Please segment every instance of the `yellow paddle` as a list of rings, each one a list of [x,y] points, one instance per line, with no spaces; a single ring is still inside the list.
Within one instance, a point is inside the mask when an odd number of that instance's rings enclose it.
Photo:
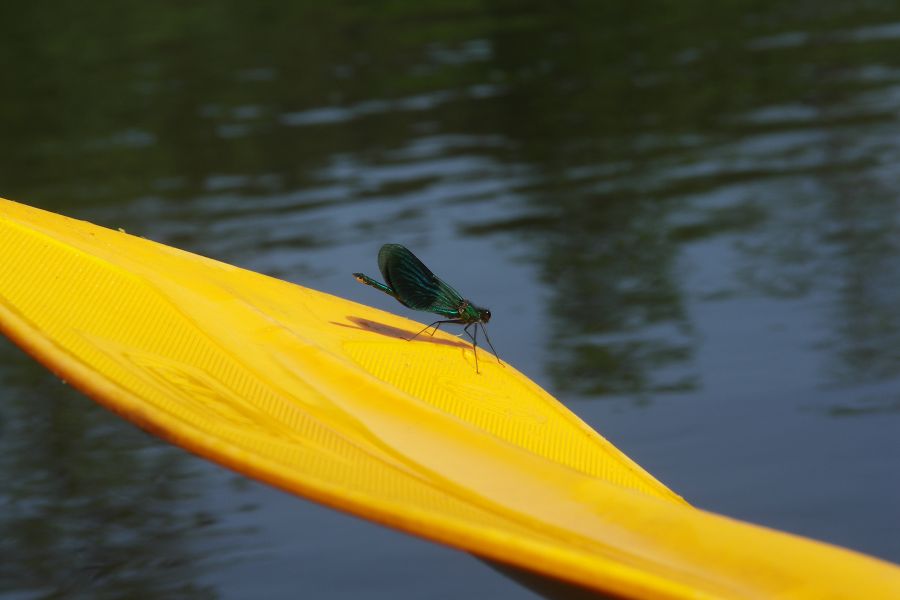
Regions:
[[[0,201],[0,328],[47,367],[113,411],[158,436],[237,471],[321,503],[506,564],[596,590],[633,598],[873,598],[900,597],[900,568],[847,550],[742,523],[692,508],[511,366],[501,365],[483,350],[477,373],[471,345],[447,333],[406,342],[422,325],[404,318],[132,236],[7,201]]]

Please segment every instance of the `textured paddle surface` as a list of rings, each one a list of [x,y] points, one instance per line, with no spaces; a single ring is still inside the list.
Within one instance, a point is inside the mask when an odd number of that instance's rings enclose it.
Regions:
[[[311,499],[408,532],[556,578],[629,597],[900,597],[900,571],[888,564],[832,547],[694,510],[516,370],[483,353],[477,375],[471,345],[447,334],[406,342],[423,325],[393,315],[152,242],[6,201],[0,205],[0,328],[53,371],[107,407],[161,437],[237,471]]]

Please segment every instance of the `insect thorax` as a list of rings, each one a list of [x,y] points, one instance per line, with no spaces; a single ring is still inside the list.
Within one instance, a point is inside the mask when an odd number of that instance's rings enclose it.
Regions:
[[[482,309],[474,305],[468,300],[463,300],[458,309],[458,315],[460,319],[468,323],[478,322],[483,320],[483,313],[485,309]]]

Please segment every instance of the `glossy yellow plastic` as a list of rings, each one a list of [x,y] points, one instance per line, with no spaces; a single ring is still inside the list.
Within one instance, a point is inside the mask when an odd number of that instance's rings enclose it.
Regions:
[[[470,345],[447,333],[405,341],[422,327],[420,323],[126,234],[7,201],[0,201],[0,326],[6,334],[61,377],[123,417],[165,439],[237,471],[324,504],[491,559],[628,598],[900,598],[900,568],[845,550],[693,509],[515,369],[482,350],[478,375]]]

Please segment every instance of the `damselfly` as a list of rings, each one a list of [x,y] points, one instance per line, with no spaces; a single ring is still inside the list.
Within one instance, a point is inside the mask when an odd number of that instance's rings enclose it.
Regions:
[[[362,273],[353,273],[354,277],[360,282],[373,287],[395,298],[402,304],[412,309],[430,312],[445,317],[430,324],[408,340],[414,339],[424,332],[433,327],[432,336],[442,324],[457,324],[464,325],[464,331],[472,340],[476,371],[478,373],[477,340],[478,325],[482,329],[490,347],[496,353],[484,326],[491,319],[491,313],[488,309],[477,306],[461,296],[456,290],[432,273],[410,250],[399,244],[384,244],[378,254],[378,265],[386,283],[381,283]],[[475,325],[474,335],[468,330]],[[502,364],[498,356],[498,363]]]

